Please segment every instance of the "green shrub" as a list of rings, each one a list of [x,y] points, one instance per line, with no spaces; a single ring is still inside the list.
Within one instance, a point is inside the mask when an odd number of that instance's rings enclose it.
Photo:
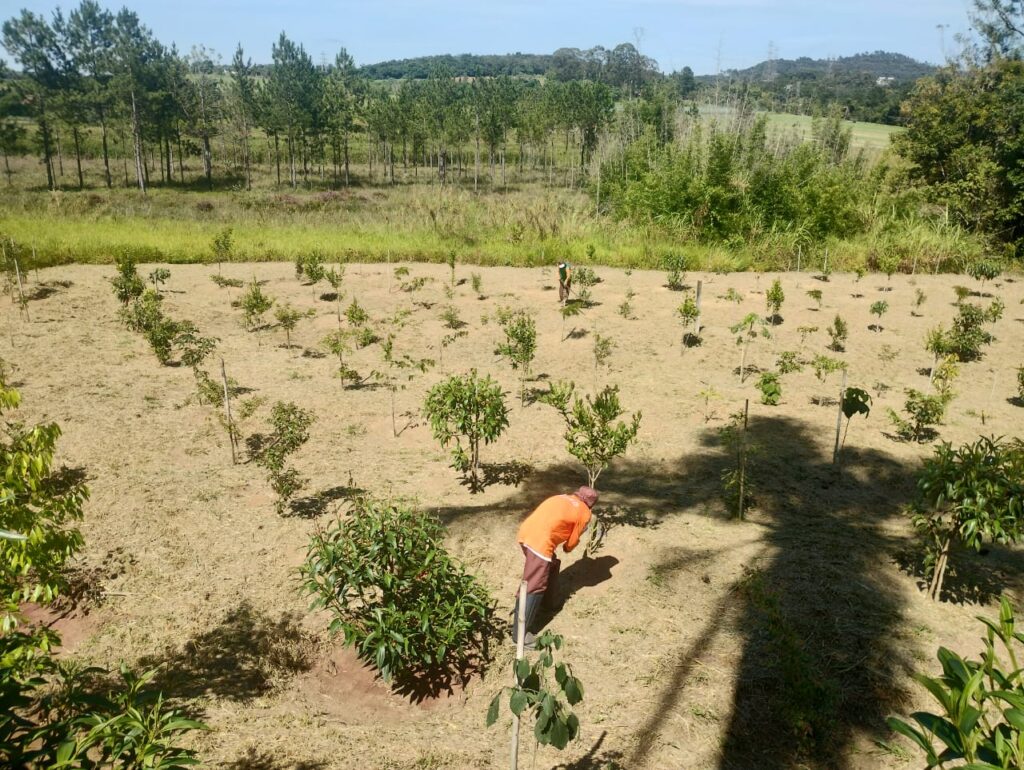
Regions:
[[[975,261],[968,265],[967,270],[967,274],[983,283],[987,280],[993,280],[1001,274],[1002,270],[1001,264],[994,260],[984,259]]]
[[[495,630],[494,604],[486,589],[445,551],[442,543],[445,530],[437,519],[400,503],[367,499],[357,500],[351,511],[314,533],[300,572],[303,591],[313,597],[312,607],[327,610],[332,616],[329,631],[343,634],[346,645],[354,647],[359,657],[374,666],[386,681],[426,677],[431,680],[453,676],[483,654],[485,638]]]
[[[799,354],[794,351],[783,351],[779,356],[776,363],[776,367],[780,374],[784,374],[797,373],[802,371],[804,367],[804,363],[799,358]]]
[[[813,289],[806,292],[807,296],[816,301],[818,310],[822,308],[823,292],[819,289]]]
[[[1013,608],[1006,597],[1001,597],[998,622],[978,616],[987,629],[980,659],[965,658],[942,646],[937,655],[942,667],[942,676],[932,677],[918,673],[914,677],[933,697],[940,707],[937,713],[918,711],[911,716],[917,727],[900,718],[891,717],[886,720],[891,729],[907,737],[923,751],[929,768],[944,768],[948,762],[960,767],[987,770],[994,768],[1018,768],[1024,766],[1024,721],[1021,716],[1024,706],[1024,678],[1018,663],[1024,654],[1024,636],[1017,630]]]
[[[572,282],[578,286],[584,288],[588,288],[592,287],[601,281],[592,268],[586,265],[576,266],[572,276]]]
[[[959,546],[979,551],[986,539],[1004,544],[1018,542],[1024,535],[1024,441],[980,437],[974,444],[964,444],[955,450],[947,441],[936,447],[934,456],[926,460],[917,483],[918,495],[914,505],[912,521],[925,544],[925,574],[930,578],[929,595],[934,599],[939,599],[950,551]]]
[[[350,324],[357,327],[362,326],[369,321],[369,315],[355,298],[345,311],[345,317]]]
[[[775,372],[763,372],[758,379],[757,386],[761,394],[761,403],[768,405],[778,405],[780,401],[782,393],[782,389],[779,374]]]
[[[255,463],[267,472],[270,484],[277,497],[275,508],[279,514],[284,513],[287,504],[305,485],[305,481],[296,470],[286,466],[287,458],[309,440],[309,428],[315,419],[312,412],[297,407],[294,403],[277,401],[271,409],[270,422],[273,429],[270,434],[253,434],[246,439],[250,455]]]
[[[779,315],[785,296],[780,279],[775,279],[770,288],[766,293],[766,308],[770,315],[773,325],[777,323]]]
[[[116,257],[115,263],[118,273],[111,281],[115,296],[122,305],[127,306],[135,299],[141,296],[145,289],[145,284],[137,272],[135,259],[127,253],[122,253]]]
[[[830,326],[825,328],[831,339],[830,349],[837,352],[841,352],[845,350],[845,343],[848,337],[848,327],[846,322],[837,314]]]
[[[876,326],[876,331],[881,331],[882,328],[880,324],[881,317],[888,311],[889,307],[888,301],[881,300],[873,303],[870,308],[870,312],[878,318],[879,322]]]
[[[588,472],[588,486],[595,487],[599,476],[612,460],[623,453],[636,438],[642,415],[637,411],[629,421],[618,420],[624,413],[618,397],[618,386],[607,386],[595,396],[582,398],[575,394],[575,384],[571,382],[557,382],[551,384],[550,389],[540,400],[556,409],[566,423],[565,439],[569,453],[580,461]]]
[[[1022,366],[1017,368],[1016,372],[1017,378],[1017,385],[1018,399],[1022,402],[1024,402],[1024,366]]]
[[[667,271],[666,282],[666,287],[673,291],[681,291],[684,287],[686,264],[686,259],[683,255],[675,254],[670,254],[665,257],[663,262],[665,270]]]
[[[495,354],[504,358],[508,361],[514,371],[520,372],[521,378],[521,404],[525,404],[525,385],[530,373],[530,368],[536,353],[536,325],[534,319],[524,311],[520,310],[500,317],[499,322],[505,335],[505,342],[499,345],[495,350]]]
[[[888,409],[888,415],[897,430],[897,435],[904,440],[913,440],[919,442],[931,434],[931,426],[940,424],[945,414],[946,403],[940,395],[931,395],[923,393],[915,389],[907,389],[904,409],[907,414],[907,419],[902,418],[894,409]]]
[[[453,442],[452,467],[464,474],[473,492],[480,488],[479,470],[480,466],[479,451],[481,442],[488,444],[496,440],[508,425],[508,413],[501,387],[488,376],[481,378],[473,369],[468,376],[453,376],[431,388],[427,395],[423,411],[430,424],[434,436],[445,449]]]
[[[958,312],[948,332],[941,325],[930,331],[926,343],[926,348],[938,357],[950,354],[955,355],[960,362],[977,360],[983,355],[982,348],[992,342],[995,338],[983,328],[985,323],[993,323],[1001,318],[1006,305],[997,298],[986,309],[970,303],[961,303],[958,307]]]
[[[263,324],[263,315],[274,305],[274,300],[268,296],[264,294],[257,280],[253,278],[248,290],[239,301],[239,305],[243,311],[245,329],[254,330]]]

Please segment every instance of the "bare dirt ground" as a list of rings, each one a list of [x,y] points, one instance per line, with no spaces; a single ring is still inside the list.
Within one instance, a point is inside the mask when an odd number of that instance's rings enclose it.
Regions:
[[[511,427],[482,457],[499,479],[480,494],[469,494],[420,420],[399,415],[400,437],[393,437],[386,390],[342,390],[331,357],[316,357],[320,339],[336,326],[335,307],[284,264],[230,264],[224,275],[266,281],[266,293],[317,314],[300,323],[287,350],[281,329],[246,333],[231,302],[241,291],[216,288],[203,266],[171,266],[166,312],[217,337],[229,374],[254,395],[294,401],[318,417],[294,465],[311,480],[306,503],[295,515],[279,516],[258,467],[231,463],[225,436],[211,407],[198,404],[188,368],[159,366],[142,337],[120,326],[107,267],[65,266],[28,277],[30,322],[5,300],[0,355],[16,367],[12,380],[23,393],[22,421],[55,420],[63,427],[60,461],[85,473],[90,487],[82,568],[103,591],[70,655],[105,664],[160,665],[160,686],[201,714],[212,729],[193,738],[209,766],[228,768],[499,768],[507,765],[508,725],[484,728],[486,704],[507,678],[513,649],[504,641],[488,674],[446,699],[417,705],[393,693],[326,636],[326,617],[308,612],[295,578],[312,527],[355,489],[412,497],[447,524],[449,546],[508,608],[521,566],[514,540],[517,524],[542,497],[578,486],[586,477],[564,450],[558,416],[544,404],[519,405],[517,376],[492,354],[502,335],[492,315],[501,306],[529,308],[538,321],[537,389],[549,379],[572,378],[585,390],[617,382],[625,408],[644,412],[639,442],[601,478],[601,511],[616,521],[598,558],[565,557],[563,587],[569,601],[548,626],[567,637],[565,653],[585,687],[580,740],[561,753],[523,744],[522,766],[542,768],[885,768],[906,766],[912,754],[884,728],[885,715],[927,705],[909,672],[934,668],[939,644],[970,653],[980,648],[978,614],[991,614],[1000,587],[1021,596],[1021,553],[1001,548],[963,561],[949,587],[956,601],[932,604],[906,568],[912,533],[901,507],[912,498],[915,469],[931,448],[892,440],[885,407],[901,408],[904,387],[928,388],[925,331],[954,314],[954,283],[1000,295],[1008,308],[982,361],[965,365],[940,439],[961,443],[983,434],[1021,435],[1024,409],[1014,403],[1014,368],[1024,363],[1024,283],[1005,278],[986,288],[963,276],[837,276],[824,283],[807,274],[781,274],[786,300],[774,339],[755,342],[748,362],[771,369],[777,352],[827,353],[825,327],[838,311],[850,325],[847,360],[851,386],[878,388],[870,419],[857,418],[849,430],[842,479],[830,465],[837,407],[811,401],[838,395],[839,374],[821,384],[810,370],[785,376],[780,406],[760,405],[753,375],[738,383],[739,348],[728,328],[748,312],[764,313],[764,294],[775,275],[703,275],[705,325],[703,346],[680,351],[681,328],[673,314],[682,296],[665,288],[662,273],[600,269],[592,308],[561,325],[553,270],[459,267],[455,303],[469,333],[446,348],[442,364],[397,393],[398,411],[415,413],[427,388],[446,374],[475,368],[493,374],[509,391]],[[348,265],[345,303],[355,295],[375,320],[407,308],[413,315],[396,340],[396,351],[440,359],[446,266],[410,265],[411,276],[431,279],[417,292],[400,291],[388,265]],[[750,437],[762,448],[752,467],[756,505],[746,522],[732,521],[721,500],[719,477],[729,463],[716,432],[750,398]],[[609,370],[595,370],[592,351],[595,332],[615,340]],[[355,352],[351,364],[364,371],[380,365],[377,346]],[[878,298],[891,305],[876,333],[868,308]],[[636,293],[633,320],[616,313],[629,285]],[[919,318],[911,314],[915,287],[927,294]],[[481,273],[483,300],[469,289],[470,270]],[[714,388],[707,422],[702,389]],[[739,305],[723,297],[731,287],[743,297]],[[822,310],[805,292],[823,290]],[[801,344],[800,326],[819,326]],[[262,431],[265,408],[248,428]]]

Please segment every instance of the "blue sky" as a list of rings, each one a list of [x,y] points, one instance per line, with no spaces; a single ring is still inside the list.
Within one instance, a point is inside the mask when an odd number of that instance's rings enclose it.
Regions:
[[[137,0],[128,4],[161,40],[186,52],[196,43],[215,49],[227,61],[239,41],[253,61],[269,62],[271,44],[282,30],[302,43],[317,61],[322,55],[331,61],[340,45],[348,48],[358,63],[441,53],[549,53],[559,47],[585,47],[639,41],[642,52],[656,59],[665,72],[690,65],[697,74],[711,74],[718,69],[742,68],[767,58],[770,45],[781,58],[840,56],[879,49],[904,53],[924,61],[941,62],[943,35],[947,52],[954,49],[953,35],[966,30],[969,0],[514,0],[505,3],[492,0],[383,0],[376,2],[241,0]],[[0,0],[0,17],[6,19],[24,8],[50,15],[57,4],[51,0]],[[102,5],[115,9],[126,3],[101,0]]]

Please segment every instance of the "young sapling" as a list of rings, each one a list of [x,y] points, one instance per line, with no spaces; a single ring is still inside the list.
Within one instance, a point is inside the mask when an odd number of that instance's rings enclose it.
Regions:
[[[878,318],[878,323],[872,325],[872,329],[877,332],[881,332],[883,328],[880,323],[882,317],[889,309],[888,301],[880,300],[873,303],[870,307],[870,312]]]
[[[524,311],[520,310],[501,318],[500,324],[505,336],[505,342],[499,345],[495,350],[495,354],[505,358],[514,370],[520,372],[521,398],[521,406],[525,406],[525,393],[526,383],[530,374],[530,369],[536,353],[536,325],[534,319]]]
[[[814,300],[817,304],[816,310],[820,311],[822,307],[823,294],[822,290],[818,289],[813,289],[806,292],[807,296]]]
[[[490,444],[497,439],[508,425],[508,412],[502,390],[489,376],[479,377],[475,369],[465,376],[453,376],[431,388],[426,397],[423,413],[430,423],[433,436],[446,448],[454,442],[451,452],[453,468],[464,474],[471,491],[476,492],[482,488],[480,476],[480,444]]]
[[[845,321],[837,314],[830,326],[825,328],[831,339],[829,349],[838,352],[843,352],[845,349],[845,343],[848,337],[848,327]]]
[[[781,280],[777,278],[773,282],[766,294],[766,309],[770,314],[769,319],[772,325],[775,326],[781,323],[782,319],[780,315],[780,311],[784,301],[785,295],[781,284]]]

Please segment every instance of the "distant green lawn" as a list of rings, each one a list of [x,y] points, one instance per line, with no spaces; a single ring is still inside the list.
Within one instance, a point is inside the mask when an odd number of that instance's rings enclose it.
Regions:
[[[879,153],[889,148],[891,135],[906,130],[902,127],[873,123],[844,121],[843,126],[851,130],[851,144],[853,149],[861,149]],[[774,131],[794,133],[805,139],[811,136],[813,118],[809,116],[768,112],[763,114],[767,116],[769,125]],[[701,108],[701,113],[708,118],[716,116],[723,118],[731,116],[736,112],[731,108],[725,107],[716,108],[710,104]]]

